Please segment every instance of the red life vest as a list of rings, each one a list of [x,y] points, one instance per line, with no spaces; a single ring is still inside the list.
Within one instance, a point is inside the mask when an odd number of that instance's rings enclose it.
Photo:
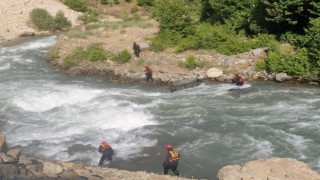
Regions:
[[[108,144],[102,144],[99,146],[99,150],[97,150],[101,153],[103,153],[107,148],[112,147]]]

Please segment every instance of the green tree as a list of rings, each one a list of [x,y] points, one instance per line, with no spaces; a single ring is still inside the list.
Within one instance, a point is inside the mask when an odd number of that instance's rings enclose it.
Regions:
[[[318,18],[313,20],[310,22],[310,26],[307,30],[306,28],[306,35],[307,43],[305,43],[306,49],[307,47],[309,51],[309,55],[312,63],[318,70],[320,67],[320,18]]]
[[[269,32],[274,33],[278,33],[278,34],[290,31],[302,34],[304,33],[304,28],[308,27],[309,21],[313,18],[319,17],[320,11],[320,2],[317,0],[259,0],[258,4],[253,15],[253,21],[258,24]]]
[[[155,8],[154,15],[159,22],[160,32],[161,34],[161,31],[167,31],[165,30],[175,31],[184,36],[188,36],[187,35],[192,33],[192,19],[190,16],[190,9],[186,1],[184,0],[156,0],[155,4]]]
[[[257,0],[247,0],[243,1],[235,0],[203,0],[202,3],[202,7],[201,20],[206,21],[208,21],[214,23],[229,23],[236,28],[242,27],[248,25],[248,19],[251,15],[251,14],[257,3]]]

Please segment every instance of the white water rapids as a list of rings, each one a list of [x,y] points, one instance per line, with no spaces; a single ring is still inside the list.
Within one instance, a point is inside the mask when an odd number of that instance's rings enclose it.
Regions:
[[[104,139],[108,141],[115,150],[114,162],[108,166],[121,169],[138,170],[161,173],[161,166],[165,152],[164,146],[170,142],[182,155],[181,162],[178,169],[182,176],[215,179],[218,169],[226,165],[244,163],[251,160],[273,157],[291,157],[307,163],[315,170],[320,171],[320,93],[319,88],[270,83],[251,83],[241,90],[227,91],[234,86],[227,84],[210,83],[172,93],[167,88],[144,83],[136,84],[112,84],[99,77],[69,76],[60,71],[54,69],[47,61],[47,51],[56,42],[56,37],[52,36],[33,39],[6,47],[0,47],[0,130],[5,133],[9,146],[21,145],[23,153],[41,158],[80,162],[90,165],[97,165],[100,155],[97,151],[100,142]]]

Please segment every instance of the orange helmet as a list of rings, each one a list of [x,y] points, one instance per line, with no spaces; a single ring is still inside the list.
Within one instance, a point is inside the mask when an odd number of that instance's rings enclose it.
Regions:
[[[168,144],[164,147],[167,149],[172,149],[174,147],[170,144]]]

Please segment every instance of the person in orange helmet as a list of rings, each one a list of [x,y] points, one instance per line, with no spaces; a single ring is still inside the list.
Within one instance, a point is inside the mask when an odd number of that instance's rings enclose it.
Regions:
[[[165,146],[167,150],[165,162],[162,165],[164,170],[164,174],[166,175],[168,174],[168,170],[171,169],[175,175],[180,176],[179,172],[177,171],[178,163],[180,158],[180,154],[177,151],[173,150],[173,146],[170,144],[169,144]]]
[[[113,149],[112,148],[105,140],[103,140],[100,145],[98,150],[102,155],[100,159],[99,166],[102,166],[104,161],[107,159],[111,162],[112,162]]]

